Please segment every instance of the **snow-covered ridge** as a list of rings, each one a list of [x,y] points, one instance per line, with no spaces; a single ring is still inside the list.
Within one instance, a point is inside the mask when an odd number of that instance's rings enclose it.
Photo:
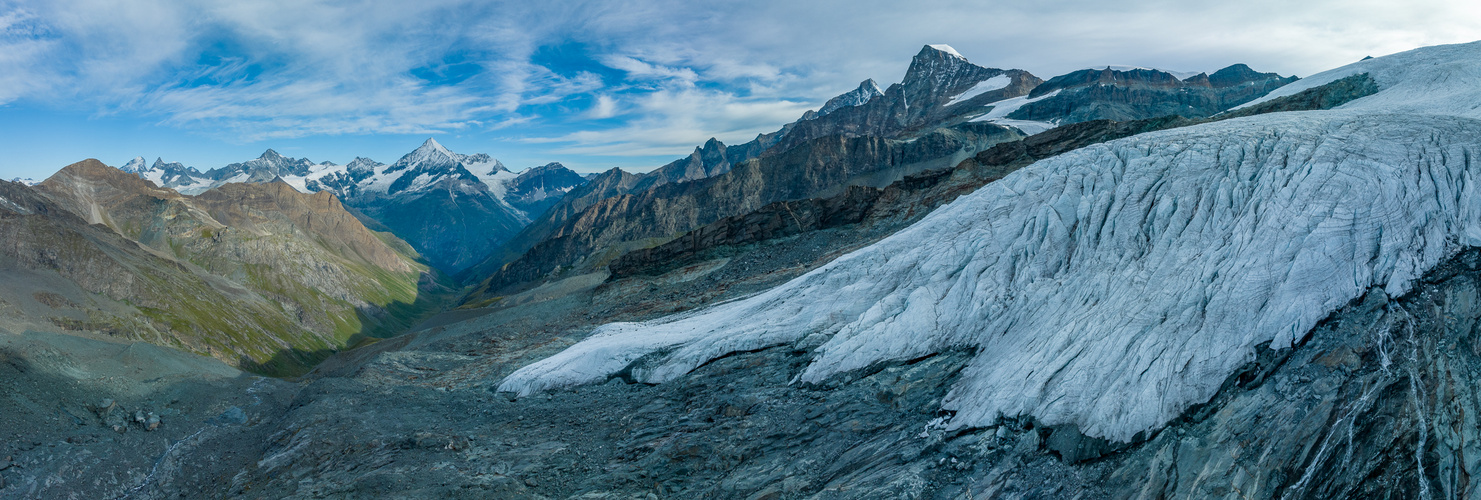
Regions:
[[[1358,99],[1337,108],[1378,112],[1452,115],[1481,119],[1481,59],[1481,41],[1468,43],[1427,47],[1362,61],[1320,73],[1279,88],[1265,96],[1235,108],[1247,107],[1324,85],[1349,76],[1366,73],[1375,81],[1381,91],[1376,94]]]
[[[1376,286],[1398,296],[1434,265],[1466,246],[1481,246],[1481,165],[1467,160],[1481,154],[1481,121],[1463,117],[1481,103],[1474,90],[1435,89],[1462,98],[1447,112],[1410,114],[1348,110],[1269,114],[1147,134],[1078,150],[1031,165],[935,211],[912,227],[757,296],[650,322],[608,324],[566,351],[518,370],[503,381],[499,389],[520,393],[600,381],[650,354],[631,374],[649,384],[672,380],[718,356],[777,345],[823,343],[798,381],[813,382],[883,361],[911,359],[952,348],[973,347],[978,354],[944,401],[954,427],[989,425],[1002,416],[1032,416],[1047,425],[1075,425],[1088,435],[1124,441],[1143,431],[1158,428],[1194,404],[1204,402],[1267,341],[1275,349],[1297,343],[1325,315]],[[1398,80],[1379,91],[1385,109],[1423,109],[1424,95],[1381,96],[1417,83]],[[1451,74],[1470,74],[1481,59],[1467,54],[1464,61],[1444,60]],[[1413,70],[1415,77],[1429,82],[1434,75]]]

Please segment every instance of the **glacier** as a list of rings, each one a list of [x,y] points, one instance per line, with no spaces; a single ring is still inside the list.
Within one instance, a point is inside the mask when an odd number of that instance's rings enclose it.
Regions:
[[[1191,406],[1210,400],[1226,379],[1264,348],[1284,348],[1299,343],[1322,318],[1376,286],[1393,296],[1405,293],[1424,272],[1465,247],[1481,245],[1481,116],[1481,43],[1427,48],[1391,56],[1412,67],[1383,76],[1381,58],[1365,61],[1381,91],[1335,110],[1260,115],[1146,134],[1084,148],[1033,164],[942,207],[908,228],[766,292],[694,311],[646,322],[605,324],[575,346],[509,374],[498,389],[519,394],[601,381],[623,370],[642,383],[665,383],[725,354],[782,345],[820,345],[794,382],[813,383],[883,362],[909,360],[957,348],[976,353],[942,403],[954,428],[994,425],[999,418],[1028,416],[1045,425],[1075,425],[1086,435],[1124,442],[1161,427]]]

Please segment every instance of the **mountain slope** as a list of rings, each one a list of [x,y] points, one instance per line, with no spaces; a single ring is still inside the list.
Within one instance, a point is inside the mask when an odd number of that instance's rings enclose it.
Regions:
[[[428,270],[361,225],[330,193],[302,194],[283,183],[224,185],[195,197],[186,196],[94,161],[85,161],[65,168],[35,188],[51,201],[144,246],[144,250],[178,270],[252,298],[237,300],[267,309],[251,313],[272,324],[261,328],[295,338],[263,339],[246,333],[213,348],[222,360],[266,371],[297,372],[355,338],[391,334],[437,306],[435,287],[423,289],[418,284],[432,284]],[[217,320],[208,310],[228,302],[199,302],[204,299],[183,300],[150,317],[163,329],[185,336]]]
[[[1091,147],[1037,163],[956,201],[890,238],[758,296],[651,323],[611,323],[577,346],[512,374],[500,388],[521,393],[600,380],[622,369],[649,383],[673,380],[718,355],[798,342],[814,334],[822,344],[799,380],[814,383],[885,361],[911,359],[958,347],[979,352],[943,403],[955,428],[986,426],[1006,417],[1030,417],[1046,425],[1071,425],[1090,436],[1125,442],[1159,428],[1191,406],[1208,401],[1231,375],[1263,349],[1288,347],[1304,340],[1320,319],[1374,287],[1396,297],[1409,290],[1419,276],[1467,246],[1481,246],[1481,200],[1474,188],[1481,175],[1466,159],[1480,153],[1473,138],[1481,133],[1481,43],[1414,50],[1332,73],[1343,76],[1367,69],[1381,90],[1331,111],[1268,114],[1143,135]]]

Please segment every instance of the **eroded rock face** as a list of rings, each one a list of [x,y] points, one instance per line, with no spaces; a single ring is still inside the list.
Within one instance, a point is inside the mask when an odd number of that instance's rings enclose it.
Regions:
[[[745,213],[775,201],[805,199],[834,190],[842,190],[850,181],[877,174],[883,186],[902,176],[922,170],[946,167],[979,150],[1021,137],[1016,131],[990,124],[967,124],[955,129],[945,129],[913,141],[897,141],[872,137],[823,137],[798,148],[766,155],[738,165],[724,175],[692,182],[666,184],[646,191],[603,198],[551,232],[551,236],[523,256],[500,269],[482,283],[470,302],[494,296],[506,287],[539,279],[559,266],[570,267],[597,250],[649,238],[667,238],[719,219],[724,214]]]

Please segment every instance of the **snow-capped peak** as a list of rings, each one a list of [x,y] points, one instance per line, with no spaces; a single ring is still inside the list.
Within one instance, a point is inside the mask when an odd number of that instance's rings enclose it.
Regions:
[[[432,138],[428,138],[422,145],[393,164],[389,171],[397,171],[410,167],[424,168],[429,167],[451,167],[457,165],[463,158],[459,155],[452,152]]]
[[[961,59],[966,60],[966,58],[952,47],[946,44],[930,44],[928,47]]]
[[[414,153],[432,154],[439,153],[451,157],[452,153],[433,138],[428,138],[424,143],[415,150]]]
[[[121,167],[120,168],[123,172],[138,174],[147,168],[147,161],[141,156],[139,156],[134,158]]]

